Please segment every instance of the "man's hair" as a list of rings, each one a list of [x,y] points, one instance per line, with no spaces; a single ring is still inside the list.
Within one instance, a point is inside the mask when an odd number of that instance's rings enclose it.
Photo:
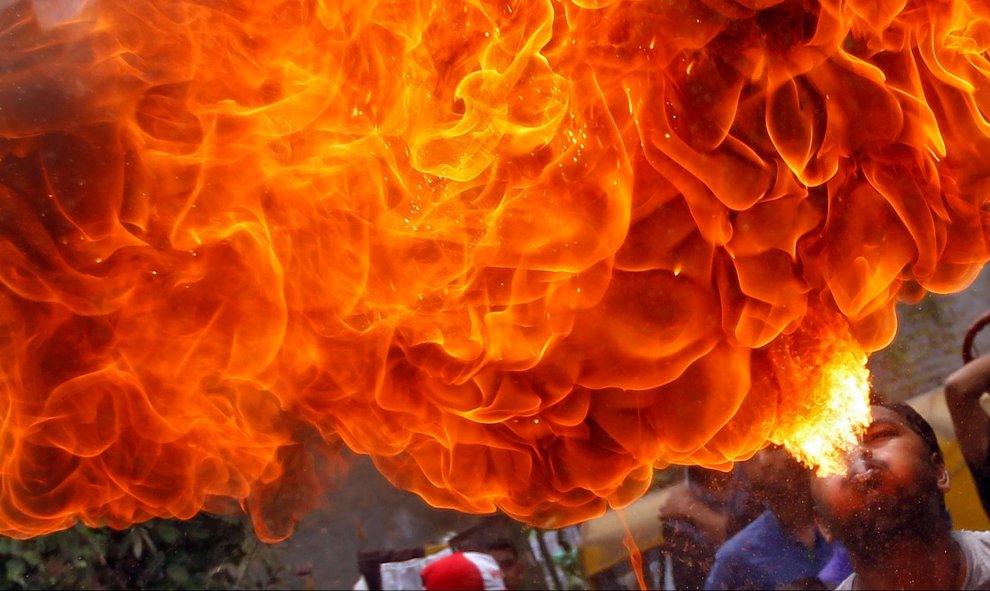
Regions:
[[[503,550],[511,552],[515,558],[519,559],[519,552],[517,547],[509,538],[499,537],[484,544],[484,549],[481,551],[488,551]]]
[[[939,445],[937,437],[933,429],[926,419],[911,406],[902,402],[888,402],[874,396],[870,399],[872,405],[886,408],[893,411],[902,416],[907,424],[923,441],[931,454],[936,455],[938,461],[944,464],[944,456]]]

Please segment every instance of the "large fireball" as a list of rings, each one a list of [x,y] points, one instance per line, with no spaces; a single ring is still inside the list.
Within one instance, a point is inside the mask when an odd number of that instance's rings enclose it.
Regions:
[[[524,522],[553,526],[576,522],[635,499],[647,488],[654,468],[676,463],[724,467],[774,440],[823,468],[868,417],[866,358],[892,340],[898,300],[965,289],[988,259],[990,176],[990,9],[984,1],[622,0],[0,0],[0,534],[25,538],[83,523],[121,527],[154,517],[186,517],[239,504],[251,513],[260,537],[280,540],[321,489],[320,467],[340,444],[371,457],[388,479],[439,506],[472,512],[502,511]]]

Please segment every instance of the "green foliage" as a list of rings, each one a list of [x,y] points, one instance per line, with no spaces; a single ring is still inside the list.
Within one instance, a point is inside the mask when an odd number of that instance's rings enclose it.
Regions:
[[[564,589],[573,590],[588,589],[590,587],[584,576],[583,568],[581,566],[579,552],[577,548],[573,547],[569,547],[553,554],[552,558],[554,563],[563,575],[563,579],[562,584]]]
[[[0,539],[0,556],[6,568],[0,572],[0,588],[9,589],[216,589],[277,588],[283,586],[288,574],[268,547],[255,539],[248,523],[240,518],[211,516],[205,514],[188,521],[154,520],[120,531],[107,528],[91,529],[82,526],[30,540]]]

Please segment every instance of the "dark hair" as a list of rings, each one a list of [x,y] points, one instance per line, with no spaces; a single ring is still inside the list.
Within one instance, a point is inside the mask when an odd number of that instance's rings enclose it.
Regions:
[[[893,411],[902,416],[907,424],[923,441],[926,445],[930,453],[936,455],[938,460],[944,464],[944,456],[939,445],[937,437],[933,429],[926,419],[911,406],[902,402],[887,402],[875,397],[871,398],[871,404],[875,406],[879,406]]]
[[[485,544],[482,552],[486,551],[503,550],[511,552],[515,558],[519,559],[519,551],[515,544],[507,538],[499,537]]]

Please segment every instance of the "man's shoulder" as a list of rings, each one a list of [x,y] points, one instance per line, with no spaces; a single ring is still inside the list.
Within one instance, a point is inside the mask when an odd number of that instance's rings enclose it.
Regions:
[[[954,531],[952,535],[962,548],[967,566],[967,575],[964,588],[973,589],[985,589],[990,587],[990,532],[964,531]]]
[[[765,527],[758,523],[765,516],[762,515],[726,541],[716,552],[714,564],[705,583],[705,588],[722,590],[727,589],[760,588],[765,587],[758,581],[762,563],[766,561],[770,547],[764,534]]]
[[[990,531],[981,531],[957,530],[952,532],[953,537],[965,548],[981,553],[985,552],[990,553]]]
[[[773,543],[773,533],[777,528],[775,519],[770,512],[766,511],[726,541],[716,553],[724,556],[738,554],[749,555],[754,547],[760,547]]]

